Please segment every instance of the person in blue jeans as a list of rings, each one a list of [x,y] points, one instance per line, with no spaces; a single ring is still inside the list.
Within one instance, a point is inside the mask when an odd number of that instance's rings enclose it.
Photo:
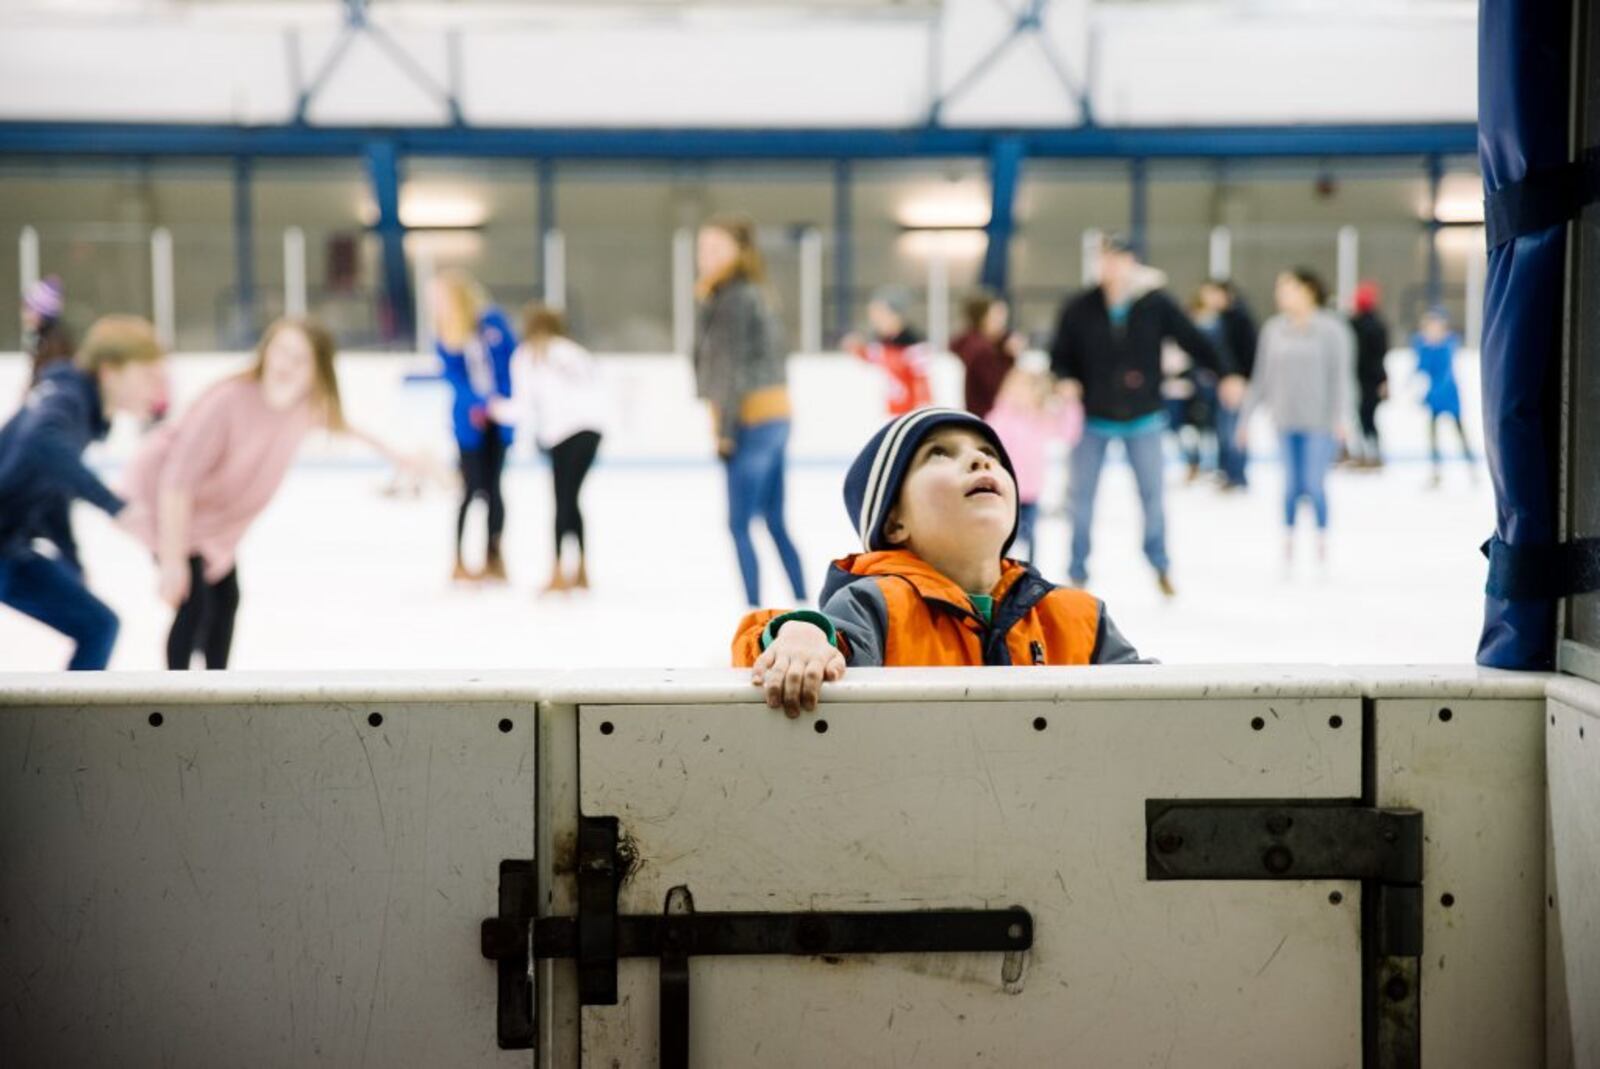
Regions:
[[[1170,338],[1198,365],[1220,375],[1219,396],[1231,402],[1244,388],[1228,360],[1163,289],[1164,275],[1141,264],[1127,241],[1112,237],[1103,244],[1099,260],[1100,284],[1068,300],[1062,309],[1051,353],[1052,368],[1067,398],[1083,400],[1085,430],[1070,459],[1069,503],[1073,529],[1068,578],[1077,587],[1087,583],[1095,500],[1102,466],[1112,442],[1120,442],[1134,471],[1144,514],[1143,548],[1164,596],[1175,594],[1166,547],[1163,495],[1163,436],[1168,424],[1161,394],[1161,348]]]
[[[749,528],[757,517],[763,518],[798,601],[805,599],[803,574],[798,552],[787,531],[784,510],[786,474],[786,450],[790,429],[789,420],[770,420],[759,423],[741,425],[736,429],[734,449],[725,461],[729,504],[729,522],[749,606],[759,605],[759,568]]]
[[[1274,291],[1279,311],[1261,330],[1254,375],[1241,412],[1237,440],[1244,445],[1250,416],[1259,406],[1268,408],[1279,435],[1284,472],[1285,566],[1293,562],[1296,518],[1302,499],[1310,503],[1317,529],[1317,555],[1326,562],[1329,509],[1324,481],[1344,432],[1354,384],[1355,335],[1347,320],[1326,309],[1326,290],[1320,278],[1307,268],[1294,267],[1279,274]]]
[[[1225,279],[1212,278],[1201,285],[1197,300],[1204,310],[1195,321],[1225,353],[1240,381],[1247,383],[1253,371],[1257,344],[1257,329],[1248,307],[1231,282]],[[1242,391],[1237,391],[1225,402],[1219,392],[1216,430],[1220,487],[1225,491],[1243,490],[1248,486],[1246,451],[1237,444],[1237,432]]]
[[[697,245],[699,305],[693,358],[698,396],[710,403],[717,453],[725,465],[729,506],[728,519],[748,606],[760,606],[760,571],[749,528],[757,517],[763,517],[798,602],[807,599],[799,554],[788,532],[784,515],[786,455],[791,413],[784,355],[777,341],[775,325],[760,289],[765,270],[756,241],[753,221],[734,215],[715,218],[700,228]]]
[[[43,370],[20,409],[0,430],[0,602],[69,637],[76,646],[67,667],[74,670],[101,670],[109,663],[119,626],[115,613],[87,589],[68,515],[71,502],[81,499],[109,513],[127,528],[135,524],[129,508],[82,462],[82,450],[108,432],[110,414],[120,411],[148,420],[160,407],[165,395],[164,352],[148,322],[131,317],[111,316],[94,323],[73,363],[54,363]],[[37,544],[46,542],[52,551],[42,553]]]

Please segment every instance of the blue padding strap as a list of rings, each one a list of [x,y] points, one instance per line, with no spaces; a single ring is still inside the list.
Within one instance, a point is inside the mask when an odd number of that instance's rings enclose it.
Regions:
[[[1513,546],[1495,537],[1483,544],[1482,551],[1489,561],[1489,574],[1486,592],[1489,596],[1511,601],[1553,599],[1591,593],[1600,590],[1600,538],[1587,538],[1559,544]]]
[[[1487,195],[1485,201],[1485,220],[1488,247],[1493,249],[1522,236],[1550,228],[1576,218],[1585,206],[1600,201],[1600,149],[1589,149],[1577,160],[1552,168],[1532,173]]]

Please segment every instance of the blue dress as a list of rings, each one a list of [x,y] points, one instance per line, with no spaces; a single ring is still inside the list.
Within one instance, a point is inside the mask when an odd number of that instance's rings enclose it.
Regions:
[[[1453,359],[1459,344],[1458,335],[1451,334],[1437,344],[1429,343],[1419,333],[1412,336],[1412,345],[1417,357],[1419,372],[1429,378],[1429,384],[1424,401],[1433,416],[1450,415],[1459,418],[1461,414],[1461,401],[1453,369]]]

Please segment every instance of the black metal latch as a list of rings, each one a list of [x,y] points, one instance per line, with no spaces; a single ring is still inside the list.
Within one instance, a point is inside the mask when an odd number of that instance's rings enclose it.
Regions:
[[[481,939],[483,956],[501,963],[499,1042],[503,1049],[528,1049],[533,1043],[532,989],[527,976],[535,959],[574,958],[577,962],[581,1005],[614,1005],[617,1001],[617,962],[624,957],[652,957],[660,960],[660,1064],[667,1069],[688,1065],[689,985],[688,961],[692,956],[783,955],[803,956],[951,952],[1019,952],[1032,948],[1033,920],[1025,909],[826,912],[696,912],[689,887],[670,888],[660,915],[618,915],[617,902],[621,879],[618,821],[613,817],[580,819],[577,862],[578,914],[574,917],[533,917],[532,896],[507,892],[506,879],[521,880],[520,862],[502,863],[501,916],[483,921]],[[508,901],[529,906],[524,914],[507,915]],[[522,983],[508,982],[508,973]]]
[[[1233,799],[1221,800],[1146,800],[1146,861],[1149,880],[1276,880],[1337,879],[1362,881],[1362,937],[1366,1064],[1384,1069],[1420,1066],[1420,962],[1422,947],[1423,814],[1413,809],[1372,807],[1338,801]]]

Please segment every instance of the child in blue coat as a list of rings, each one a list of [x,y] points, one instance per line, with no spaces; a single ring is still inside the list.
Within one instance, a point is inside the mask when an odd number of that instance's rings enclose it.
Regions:
[[[454,580],[506,580],[501,545],[506,515],[501,483],[506,454],[514,436],[511,428],[497,424],[491,414],[491,400],[508,400],[512,393],[511,360],[517,342],[506,315],[491,303],[487,294],[468,274],[454,271],[441,274],[435,281],[432,293],[436,340],[435,348],[441,362],[441,375],[453,390],[452,419],[460,456],[463,495],[457,517]],[[474,573],[465,566],[461,546],[468,510],[475,499],[483,499],[488,511],[488,541],[483,572]]]
[[[1432,465],[1431,485],[1438,486],[1441,481],[1441,456],[1438,431],[1441,418],[1453,422],[1465,461],[1472,465],[1474,458],[1461,418],[1461,400],[1452,365],[1461,339],[1451,331],[1447,314],[1442,309],[1434,308],[1425,313],[1411,342],[1417,358],[1417,372],[1429,381],[1422,401],[1429,411],[1429,442]]]

